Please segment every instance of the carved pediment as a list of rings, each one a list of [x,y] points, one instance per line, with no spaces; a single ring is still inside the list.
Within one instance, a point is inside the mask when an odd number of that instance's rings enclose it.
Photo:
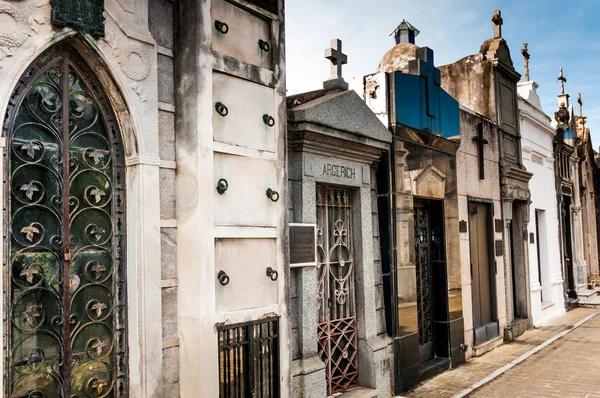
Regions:
[[[434,198],[443,199],[445,195],[445,181],[446,177],[445,174],[435,167],[431,165],[427,165],[413,180],[413,194],[415,195]]]

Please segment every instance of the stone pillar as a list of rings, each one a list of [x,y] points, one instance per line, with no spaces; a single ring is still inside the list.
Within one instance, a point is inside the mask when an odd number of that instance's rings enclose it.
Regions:
[[[297,312],[291,321],[296,331],[298,344],[298,358],[292,362],[292,375],[293,379],[292,388],[294,397],[323,397],[328,395],[325,380],[325,366],[318,354],[318,341],[317,337],[318,325],[317,271],[314,266],[292,269],[292,278],[291,283],[295,285],[297,294],[296,300]],[[299,162],[299,167],[294,167],[290,174],[295,174],[291,177],[298,180],[292,182],[293,218],[294,222],[303,223],[316,223],[316,183],[311,180],[302,180],[303,160],[300,155],[291,155],[290,162]]]
[[[176,13],[179,27],[175,46],[176,58],[176,104],[177,108],[176,123],[176,150],[177,172],[176,197],[178,226],[177,241],[178,272],[179,278],[178,313],[180,348],[180,393],[182,397],[201,396],[214,397],[219,396],[217,338],[213,331],[215,306],[215,273],[214,222],[213,149],[212,121],[213,115],[212,92],[212,65],[210,53],[213,25],[210,13],[210,1],[182,0],[176,3]]]
[[[390,354],[388,350],[390,339],[385,335],[377,336],[377,316],[375,290],[375,273],[373,269],[373,227],[371,207],[372,205],[370,184],[358,189],[355,196],[353,214],[361,216],[359,222],[355,222],[354,245],[355,267],[357,324],[359,365],[359,382],[361,386],[375,388],[380,396],[388,396],[392,395],[389,364],[390,360]]]

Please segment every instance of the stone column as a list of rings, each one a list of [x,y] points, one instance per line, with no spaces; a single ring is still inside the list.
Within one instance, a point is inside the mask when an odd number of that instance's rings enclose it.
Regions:
[[[293,317],[292,322],[296,323],[298,340],[298,359],[293,361],[292,366],[293,383],[292,388],[294,397],[327,397],[327,390],[325,380],[325,365],[318,354],[318,311],[317,288],[317,271],[314,266],[293,269],[292,274],[292,279],[291,283],[295,284],[297,295],[296,299],[297,315]],[[316,182],[311,179],[301,180],[292,182],[292,196],[294,203],[294,222],[305,223],[316,223],[317,218],[316,205]],[[302,175],[296,177],[303,178]]]
[[[175,6],[178,23],[175,48],[176,58],[176,150],[177,172],[176,195],[178,227],[177,248],[179,284],[178,295],[178,313],[180,348],[180,393],[182,397],[193,397],[198,396],[215,397],[219,396],[217,338],[213,331],[216,305],[215,296],[214,205],[212,116],[213,118],[211,48],[213,24],[210,13],[211,1],[181,0]]]
[[[387,349],[390,343],[389,339],[385,334],[378,338],[377,331],[377,316],[375,290],[375,275],[373,253],[373,227],[371,193],[370,183],[365,187],[359,188],[355,196],[353,214],[361,216],[355,221],[354,230],[354,247],[357,325],[359,365],[359,382],[361,386],[375,388],[381,396],[386,395],[391,395],[390,368],[384,364],[389,362],[389,353]]]

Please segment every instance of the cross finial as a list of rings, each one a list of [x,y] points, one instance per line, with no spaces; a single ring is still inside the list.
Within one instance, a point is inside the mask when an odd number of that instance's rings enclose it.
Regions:
[[[493,24],[494,22],[494,38],[501,38],[502,36],[502,30],[503,20],[501,16],[501,11],[497,9],[493,12],[492,19]]]
[[[582,103],[581,93],[578,93],[577,101],[579,105],[579,109],[580,117],[584,116],[582,114],[582,107],[583,101]]]
[[[342,65],[347,64],[347,56],[342,53],[342,44],[341,40],[337,39],[333,39],[331,42],[331,48],[325,50],[325,58],[331,61],[330,76],[328,80],[338,79],[342,79]]]
[[[560,67],[560,73],[558,79],[561,83],[561,93],[563,94],[565,93],[564,88],[566,81],[567,83],[567,79],[565,76],[564,78],[563,69],[564,68]]]
[[[525,80],[526,82],[530,80],[529,67],[529,63],[530,55],[528,51],[528,43],[523,43],[523,47],[521,50],[521,52],[524,57]]]

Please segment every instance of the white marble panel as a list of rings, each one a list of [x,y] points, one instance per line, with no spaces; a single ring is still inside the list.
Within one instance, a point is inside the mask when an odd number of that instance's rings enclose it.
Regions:
[[[261,85],[221,73],[213,73],[213,104],[219,102],[226,106],[228,112],[226,116],[222,116],[213,108],[213,132],[215,141],[269,152],[275,152],[275,134],[279,121],[276,117],[274,109],[274,90],[266,86]],[[263,119],[263,114],[275,118],[275,126],[268,126]]]
[[[276,239],[217,239],[215,245],[215,271],[216,275],[222,270],[226,272],[229,277],[229,284],[223,286],[215,279],[217,313],[229,312],[268,306],[278,304],[278,283],[271,280],[266,274],[266,267],[276,268]]]
[[[266,192],[269,188],[279,192],[276,163],[272,161],[218,153],[214,154],[214,218],[216,226],[269,226],[273,227],[277,226],[277,204],[267,197]],[[228,181],[228,190],[220,195],[216,189],[218,182],[222,178]]]
[[[212,49],[220,53],[225,54],[248,63],[272,70],[271,63],[271,31],[269,22],[247,11],[224,0],[214,0],[212,3],[211,15],[213,24],[213,32]],[[222,33],[218,31],[214,25],[215,21],[227,24],[228,28],[227,33]],[[259,47],[259,40],[266,41],[269,47],[269,51],[265,51]]]

